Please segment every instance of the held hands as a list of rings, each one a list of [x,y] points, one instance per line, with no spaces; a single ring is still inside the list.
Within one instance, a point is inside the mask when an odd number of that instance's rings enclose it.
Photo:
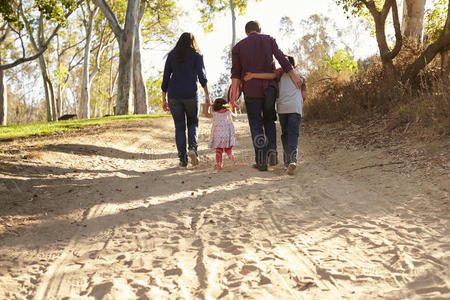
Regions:
[[[247,72],[244,76],[244,81],[248,81],[252,79],[253,79],[253,73],[249,72]]]

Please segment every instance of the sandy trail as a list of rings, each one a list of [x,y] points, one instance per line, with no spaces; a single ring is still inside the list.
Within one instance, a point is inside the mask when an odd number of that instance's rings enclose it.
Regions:
[[[113,124],[106,131],[100,128],[60,137],[11,142],[0,153],[0,299],[348,299],[450,299],[450,213],[448,168],[438,176],[425,177],[421,172],[401,172],[404,167],[398,159],[383,149],[345,149],[319,137],[307,129],[302,132],[300,147],[302,161],[295,176],[284,175],[280,165],[265,173],[248,167],[252,161],[248,124],[242,117],[235,122],[239,145],[235,148],[238,164],[234,169],[228,161],[223,171],[213,171],[213,152],[206,148],[210,125],[209,119],[200,119],[200,166],[184,170],[177,169],[172,120],[165,118],[137,123]]]

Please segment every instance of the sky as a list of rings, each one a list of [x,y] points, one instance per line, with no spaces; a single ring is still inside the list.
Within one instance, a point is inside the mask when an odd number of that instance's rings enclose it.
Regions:
[[[353,26],[357,25],[354,21],[348,20],[342,9],[336,5],[334,0],[318,0],[310,1],[288,0],[264,0],[257,2],[253,0],[249,0],[246,14],[242,16],[237,16],[236,28],[237,34],[237,42],[245,36],[245,24],[250,20],[256,20],[260,22],[262,29],[262,33],[268,34],[276,38],[281,50],[285,52],[291,47],[290,42],[282,38],[279,32],[280,20],[283,16],[289,16],[297,27],[301,20],[306,20],[311,14],[321,14],[333,20],[339,28],[349,27],[349,22],[353,22]],[[208,79],[210,83],[214,83],[222,73],[230,71],[224,69],[224,64],[221,58],[225,47],[231,44],[232,33],[231,24],[231,14],[228,9],[225,13],[217,15],[214,20],[214,31],[207,34],[197,22],[201,18],[196,5],[196,0],[179,0],[179,4],[187,13],[180,21],[181,32],[187,31],[193,33],[203,54]],[[375,38],[363,30],[355,30],[354,33],[343,37],[353,49],[355,58],[363,58],[377,53],[378,49]],[[149,76],[163,69],[165,60],[164,56],[173,45],[168,45],[166,49],[153,50],[146,56],[149,60],[148,64],[155,67],[151,70],[147,70],[144,76]]]

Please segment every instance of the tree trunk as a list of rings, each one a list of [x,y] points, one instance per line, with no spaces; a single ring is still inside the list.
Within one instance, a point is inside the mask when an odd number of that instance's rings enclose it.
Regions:
[[[412,64],[408,66],[402,78],[402,82],[414,82],[414,81],[419,73],[426,65],[432,61],[437,54],[445,50],[448,50],[450,45],[450,20],[448,12],[446,22],[442,31],[438,39],[434,42],[429,45],[425,50]],[[450,12],[450,1],[448,7]]]
[[[90,75],[90,59],[91,45],[93,26],[93,21],[95,16],[97,12],[97,8],[93,10],[91,10],[88,3],[89,17],[88,22],[86,28],[86,39],[84,53],[83,71],[83,75],[79,108],[79,118],[86,119],[90,119],[90,82],[91,84]]]
[[[384,4],[381,12],[378,11],[373,1],[367,2],[366,5],[374,19],[376,32],[375,32],[378,45],[383,66],[385,72],[386,80],[391,81],[395,81],[397,77],[397,73],[393,64],[393,59],[399,52],[402,46],[402,37],[400,27],[397,7],[396,0],[386,0]],[[391,50],[388,45],[386,38],[385,27],[387,17],[391,8],[392,10],[393,23],[395,31],[395,47]]]
[[[232,0],[230,0],[230,5],[232,20],[232,47],[234,47],[236,43],[236,21],[235,10],[234,1]]]
[[[143,77],[142,71],[141,52],[141,39],[140,24],[143,16],[145,12],[145,7],[146,3],[144,0],[141,4],[138,16],[135,35],[135,41],[133,59],[133,72],[134,94],[134,114],[148,114],[148,104],[147,91]]]
[[[7,90],[5,82],[4,74],[4,70],[0,70],[0,126],[6,126],[7,124]],[[1,63],[1,57],[0,59],[0,65]]]
[[[47,121],[50,122],[54,120],[53,110],[52,105],[53,104],[49,97],[51,97],[47,79],[48,79],[45,69],[41,66],[41,60],[42,56],[39,57],[40,65],[39,63],[41,70],[41,74],[43,82],[43,86],[45,94],[46,107],[47,115]]]
[[[445,49],[440,53],[441,57],[441,65],[442,75],[448,79],[450,71],[450,65],[449,54],[448,56],[450,49],[448,46],[447,49]]]
[[[119,70],[118,93],[116,102],[115,115],[124,115],[129,113],[129,107],[130,91],[132,80],[132,60],[135,36],[139,6],[139,1],[135,0],[128,0],[126,16],[124,29],[121,28],[116,17],[105,0],[93,0],[95,4],[99,7],[104,15],[107,19],[114,33],[119,45]]]
[[[402,25],[401,29],[402,35],[406,37],[409,40],[419,44],[421,44],[423,27],[425,6],[426,0],[403,0],[403,10]]]

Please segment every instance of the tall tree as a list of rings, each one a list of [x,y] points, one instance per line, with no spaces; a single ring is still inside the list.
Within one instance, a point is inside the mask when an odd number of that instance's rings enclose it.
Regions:
[[[79,102],[79,117],[84,119],[85,118],[90,118],[90,84],[91,86],[90,72],[91,45],[94,22],[94,18],[98,11],[98,7],[91,7],[90,0],[86,0],[86,10],[87,18],[83,20],[84,26],[86,33],[84,52],[83,76],[80,99]]]
[[[143,77],[142,71],[141,50],[141,22],[144,16],[145,11],[147,3],[147,1],[142,1],[139,8],[138,19],[136,27],[135,38],[135,43],[133,55],[133,72],[134,109],[134,114],[148,114],[148,102],[147,91]]]
[[[128,0],[125,22],[123,27],[120,25],[116,16],[108,4],[105,0],[93,0],[95,4],[99,7],[103,14],[107,19],[111,28],[113,31],[119,46],[119,64],[118,87],[118,93],[116,103],[115,115],[124,115],[129,113],[129,108],[130,92],[132,81],[132,62],[135,40],[136,28],[138,19],[139,5],[139,1],[135,0]]]
[[[424,22],[424,16],[426,0],[403,0],[403,12],[401,30],[402,34],[407,38],[415,43],[420,44],[422,39],[423,26]]]
[[[7,107],[8,109],[7,89],[5,81],[4,70],[0,70],[0,126],[4,126],[7,125]],[[6,39],[9,33],[9,26],[5,23],[2,27],[0,31],[4,34],[0,37],[0,47]],[[0,51],[0,65],[2,62],[2,51]]]
[[[43,84],[47,109],[47,121],[53,121],[57,120],[56,106],[56,102],[54,92],[53,85],[49,75],[48,70],[46,59],[44,55],[40,55],[38,58]],[[26,29],[28,33],[31,44],[35,52],[37,52],[43,47],[44,37],[44,16],[41,11],[38,21],[38,28],[36,33],[34,29],[33,30],[31,22],[28,19],[21,4],[19,10]],[[36,37],[33,35],[36,34]]]

